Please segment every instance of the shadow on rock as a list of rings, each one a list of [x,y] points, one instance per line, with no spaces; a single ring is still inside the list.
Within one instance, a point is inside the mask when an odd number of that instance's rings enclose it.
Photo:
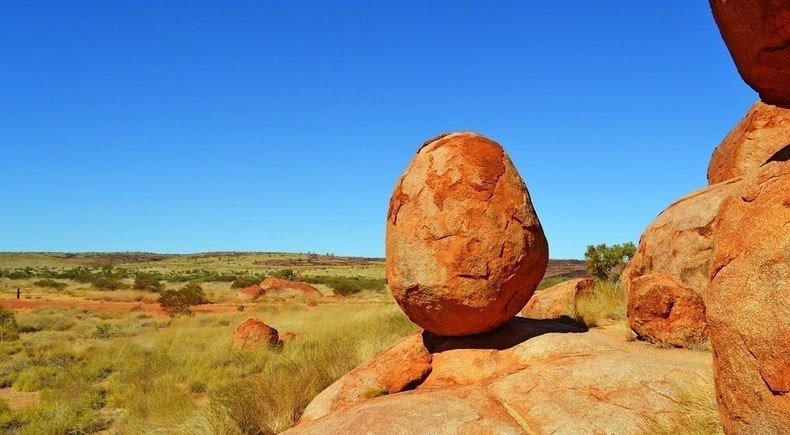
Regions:
[[[491,331],[485,333],[458,337],[445,337],[436,335],[424,330],[422,335],[424,346],[430,353],[434,353],[457,349],[479,349],[502,350],[511,348],[531,338],[548,333],[573,333],[588,332],[588,327],[570,318],[565,317],[557,319],[533,319],[516,317],[501,326]]]

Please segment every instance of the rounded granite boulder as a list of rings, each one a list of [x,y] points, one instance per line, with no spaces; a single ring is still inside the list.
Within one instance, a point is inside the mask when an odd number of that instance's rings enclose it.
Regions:
[[[386,267],[388,283],[395,299],[411,320],[432,333],[445,336],[458,336],[486,332],[501,325],[516,315],[528,301],[545,272],[548,260],[548,245],[525,184],[500,144],[468,131],[439,136],[427,142],[421,147],[395,187],[389,206],[386,239]]]

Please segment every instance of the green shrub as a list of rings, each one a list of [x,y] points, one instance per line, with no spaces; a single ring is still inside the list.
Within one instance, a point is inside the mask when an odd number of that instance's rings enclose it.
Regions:
[[[628,242],[621,245],[614,245],[610,247],[605,244],[593,245],[588,245],[585,254],[585,258],[587,262],[587,270],[590,275],[602,281],[613,281],[618,279],[623,268],[635,254],[636,248],[632,242]]]
[[[263,276],[259,275],[242,275],[236,277],[229,288],[233,288],[231,289],[244,288],[249,287],[260,283],[264,278]]]
[[[138,290],[149,291],[157,293],[164,289],[163,285],[158,278],[158,277],[150,274],[138,273],[132,286],[133,289]]]
[[[14,313],[10,310],[0,305],[0,342],[7,340],[12,340],[18,338],[19,329]]]
[[[64,289],[69,285],[63,282],[59,282],[49,278],[45,279],[34,281],[33,285],[40,287],[50,288],[54,288],[54,289],[59,291]]]
[[[172,318],[180,314],[187,315],[192,315],[190,307],[196,305],[202,304],[206,302],[205,295],[201,286],[194,282],[190,282],[178,290],[169,289],[162,292],[159,298],[158,303],[167,314]]]

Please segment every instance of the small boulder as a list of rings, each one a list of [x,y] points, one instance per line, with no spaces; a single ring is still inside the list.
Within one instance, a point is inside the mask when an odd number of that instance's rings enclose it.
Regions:
[[[236,295],[238,300],[245,301],[252,301],[264,294],[263,290],[260,286],[256,284],[245,288],[238,291]]]
[[[242,349],[242,350],[265,347],[277,348],[280,344],[277,330],[267,325],[262,321],[253,317],[249,317],[240,325],[235,330],[232,346],[235,349]]]
[[[386,234],[386,268],[388,284],[396,301],[413,322],[438,335],[457,336],[489,331],[509,320],[523,308],[544,274],[548,261],[548,245],[524,183],[510,159],[500,145],[478,134],[462,132],[440,136],[423,144],[397,184],[390,200]]]
[[[726,433],[760,434],[788,433],[790,420],[790,163],[771,162],[747,179],[738,193],[725,201],[716,219],[717,243],[715,248],[707,310],[708,321],[713,352],[713,364],[718,403]]]
[[[627,309],[630,326],[640,339],[681,347],[685,347],[702,342],[707,336],[707,329],[705,317],[705,306],[700,295],[693,290],[685,286],[666,273],[656,272],[635,279],[631,284],[627,302]]]
[[[288,280],[276,277],[270,277],[263,280],[260,285],[266,297],[282,297],[305,296],[311,296],[320,297],[322,296],[321,292],[314,287],[308,284],[300,282]]]
[[[563,317],[577,318],[576,302],[578,297],[592,291],[595,286],[595,281],[588,278],[581,278],[566,281],[545,289],[536,291],[531,298],[520,314],[521,316],[536,319],[555,319]]]
[[[790,108],[790,42],[790,11],[785,0],[709,0],[715,20],[725,43],[743,80],[760,94],[761,100],[769,104]]]
[[[430,374],[432,357],[423,344],[421,333],[415,333],[381,352],[368,361],[341,378],[314,398],[302,414],[300,421],[305,422],[315,420],[328,414],[349,408],[378,395],[392,394],[411,389],[424,380]]]
[[[714,152],[710,161],[707,174],[709,185],[728,180],[748,173],[753,172],[771,160],[790,160],[790,110],[766,104],[759,101],[753,105],[745,116],[727,136]]]

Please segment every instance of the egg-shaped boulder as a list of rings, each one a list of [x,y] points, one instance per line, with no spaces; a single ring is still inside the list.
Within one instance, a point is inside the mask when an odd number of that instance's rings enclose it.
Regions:
[[[424,143],[396,185],[389,206],[386,235],[386,268],[388,284],[396,301],[412,321],[434,334],[446,336],[459,336],[485,332],[498,327],[516,315],[528,301],[544,274],[548,263],[548,244],[524,182],[500,144],[475,133],[459,132],[440,136]]]

